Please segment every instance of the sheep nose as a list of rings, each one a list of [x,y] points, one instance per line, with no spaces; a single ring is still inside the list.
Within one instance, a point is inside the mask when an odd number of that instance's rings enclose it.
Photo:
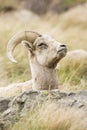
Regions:
[[[65,47],[67,46],[63,44],[61,45],[59,46],[61,47]]]

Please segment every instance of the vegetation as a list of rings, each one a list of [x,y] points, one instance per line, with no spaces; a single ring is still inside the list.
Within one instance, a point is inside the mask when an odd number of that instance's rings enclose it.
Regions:
[[[77,5],[82,4],[86,2],[87,2],[87,0],[38,0],[40,1],[36,0],[25,0],[27,1],[23,0],[14,0],[16,1],[12,0],[0,0],[0,11],[4,11],[4,12],[8,11],[12,11],[14,9],[18,9],[22,8],[26,9],[25,8],[32,11],[37,14],[41,15],[51,11],[52,12],[58,13],[66,11],[72,7],[76,6]]]
[[[11,0],[4,0],[6,1],[0,0],[0,11],[6,11],[4,12],[9,11],[10,11],[18,7],[17,5],[17,1]]]
[[[68,6],[72,5],[70,6],[75,5],[79,3],[83,3],[87,1],[85,0],[64,0],[63,3],[67,6]]]
[[[85,130],[87,129],[87,125],[86,121],[87,121],[85,117],[83,112],[81,111],[77,111],[73,109],[58,108],[57,104],[49,102],[50,103],[46,103],[41,106],[38,106],[35,110],[34,108],[30,110],[30,112],[26,114],[24,118],[23,118],[18,122],[15,124],[12,130],[25,130],[23,129],[30,130]]]

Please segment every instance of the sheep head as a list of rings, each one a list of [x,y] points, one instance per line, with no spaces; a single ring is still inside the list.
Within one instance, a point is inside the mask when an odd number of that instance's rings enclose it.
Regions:
[[[25,31],[23,32],[22,32],[18,34],[15,35],[9,42],[7,48],[7,54],[9,58],[12,62],[16,62],[16,61],[13,56],[12,54],[16,46],[20,43],[26,47],[30,54],[31,54],[32,58],[35,58],[40,65],[51,68],[55,68],[57,64],[66,54],[67,50],[66,46],[58,42],[50,36],[48,35],[42,35],[36,32],[29,31]]]

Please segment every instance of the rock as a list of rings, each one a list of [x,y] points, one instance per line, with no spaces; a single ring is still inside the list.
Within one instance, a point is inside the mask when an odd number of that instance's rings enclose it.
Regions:
[[[72,7],[74,7],[78,5],[81,5],[81,1],[73,1],[69,2],[62,0],[25,0],[27,1],[24,0],[24,7],[29,10],[30,10],[35,13],[41,15],[46,14],[48,12],[60,13],[68,10]],[[83,3],[85,3],[84,1]]]
[[[74,108],[78,110],[80,109],[86,113],[87,115],[87,90],[75,92],[66,92],[57,90],[53,90],[49,91],[44,90],[42,91],[31,91],[25,92],[16,97],[12,99],[8,99],[7,101],[10,102],[6,104],[10,104],[5,107],[5,110],[1,115],[0,120],[0,130],[5,130],[9,129],[22,117],[23,117],[25,112],[30,110],[30,109],[33,105],[34,109],[38,104],[42,104],[49,100],[53,102],[57,102],[56,103],[58,106],[58,108],[64,107],[67,108]],[[3,104],[6,102],[6,99],[4,99],[2,105],[4,106]],[[0,100],[1,103],[2,101],[3,100]],[[7,108],[7,111],[6,109]]]
[[[9,103],[11,100],[11,98],[1,98],[0,101],[0,113],[4,112],[7,108],[8,110],[9,104]]]

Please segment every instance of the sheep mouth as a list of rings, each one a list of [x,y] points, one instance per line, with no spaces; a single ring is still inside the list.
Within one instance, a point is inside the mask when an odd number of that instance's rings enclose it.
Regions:
[[[57,51],[59,52],[56,53],[60,53],[65,52],[66,53],[67,52],[67,48],[63,48]]]

